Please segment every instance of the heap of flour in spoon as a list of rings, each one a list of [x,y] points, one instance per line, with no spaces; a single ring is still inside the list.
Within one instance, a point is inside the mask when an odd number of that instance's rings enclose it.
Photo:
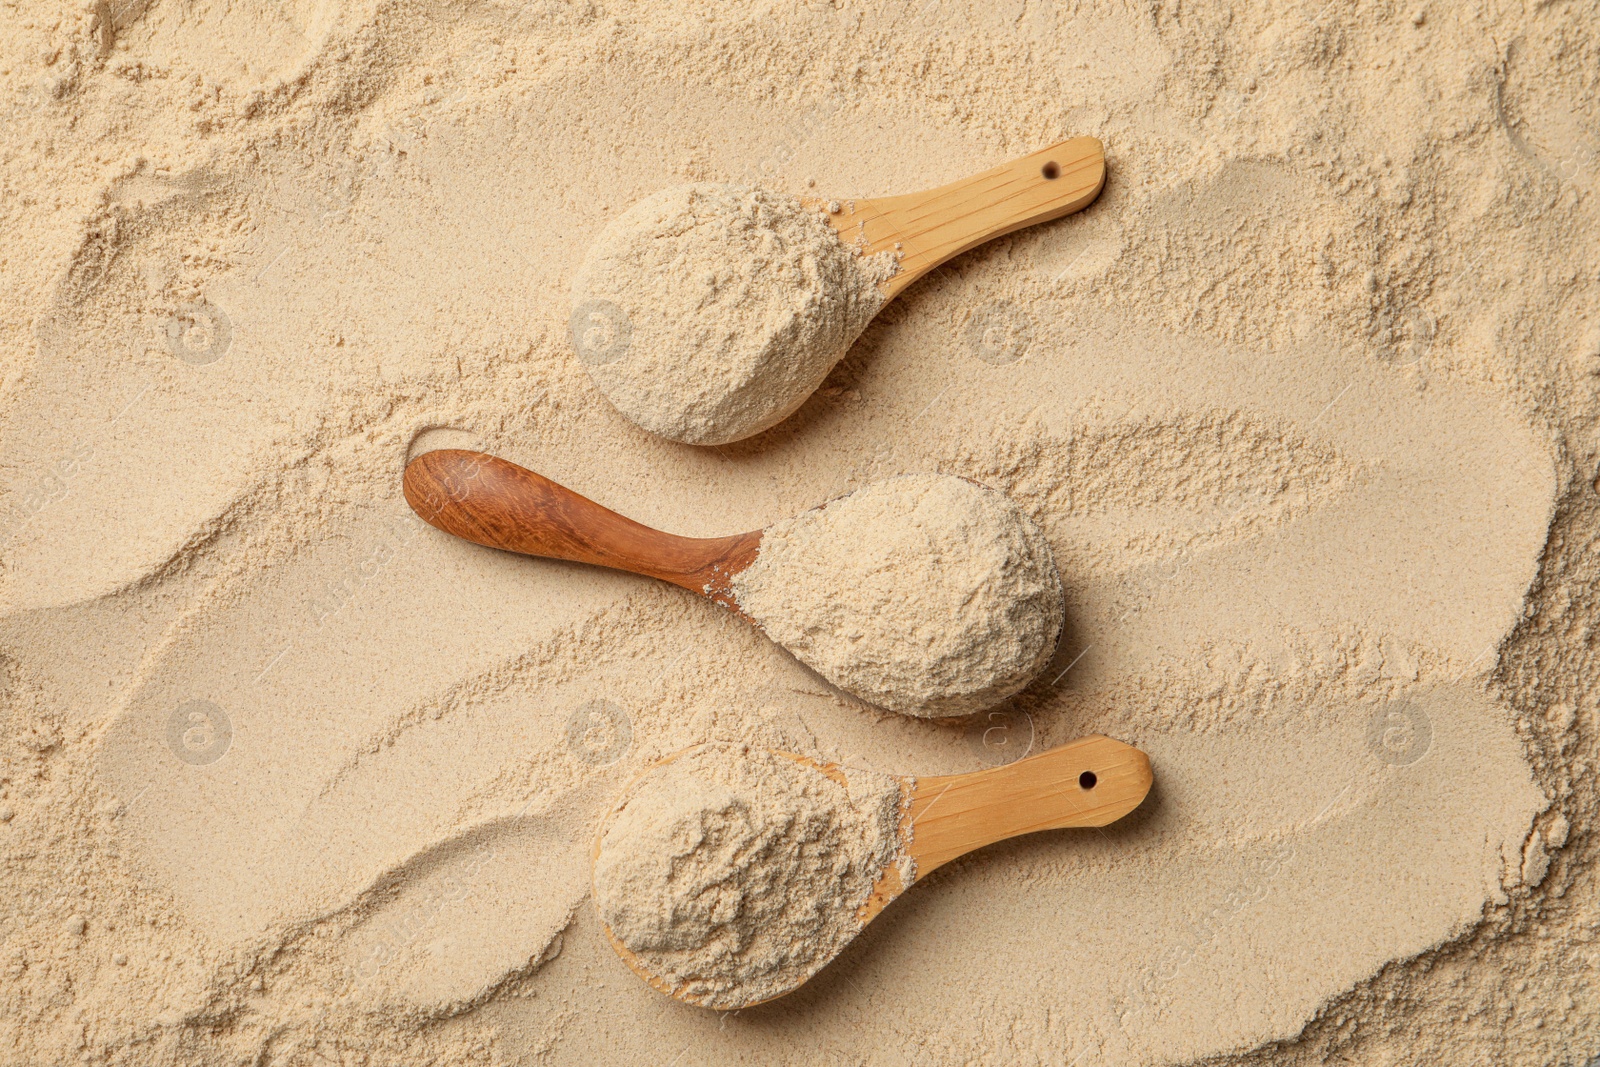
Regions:
[[[1023,689],[1053,657],[1065,619],[1064,595],[1051,549],[1042,531],[1009,497],[966,480],[946,475],[918,474],[888,479],[766,528],[756,560],[733,579],[732,588],[741,607],[775,640],[836,686],[880,707],[925,718],[964,715],[991,706]]]
[[[573,286],[572,341],[598,387],[624,415],[651,432],[687,443],[714,445],[747,437],[780,422],[811,394],[885,302],[879,286],[897,271],[893,253],[865,256],[843,243],[822,213],[787,195],[737,186],[698,183],[667,188],[631,206],[597,237]]]
[[[593,871],[595,905],[611,936],[676,995],[711,1008],[736,1008],[785,993],[823,967],[861,929],[860,910],[886,866],[910,863],[899,851],[901,821],[908,792],[900,779],[864,770],[835,770],[843,782],[818,767],[763,749],[732,743],[707,743],[647,770],[614,806],[602,830]],[[908,865],[901,872],[904,884],[915,877]]]

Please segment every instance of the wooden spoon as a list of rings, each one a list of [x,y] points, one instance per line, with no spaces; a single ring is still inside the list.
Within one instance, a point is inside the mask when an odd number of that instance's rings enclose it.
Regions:
[[[1153,779],[1149,759],[1142,751],[1105,736],[1091,735],[1009,764],[963,774],[900,779],[910,798],[899,831],[899,853],[912,859],[913,881],[904,881],[898,861],[886,865],[867,900],[859,908],[856,915],[862,929],[914,883],[950,861],[986,845],[1020,835],[1046,830],[1106,826],[1137,808],[1149,792]],[[711,1006],[650,969],[646,962],[618,940],[602,917],[601,926],[615,951],[650,987],[686,1003],[726,1010],[748,1007],[777,997],[730,1004],[726,998]],[[791,753],[775,753],[817,769],[845,787],[847,778],[840,767]],[[595,836],[590,859],[597,859],[610,813]],[[678,759],[692,747],[657,761],[657,766]],[[803,985],[803,978],[779,997]]]
[[[929,190],[887,197],[838,201],[807,197],[806,205],[823,208],[842,241],[867,253],[894,252],[899,260],[899,271],[880,287],[889,300],[936,267],[983,242],[1028,226],[1050,221],[1084,208],[1097,197],[1105,181],[1105,163],[1102,143],[1094,137],[1084,136],[1063,141],[978,174]]]
[[[505,460],[477,452],[447,449],[423,453],[406,466],[403,482],[404,497],[416,513],[434,527],[478,544],[525,554],[597,565],[661,579],[710,599],[748,619],[731,591],[731,579],[755,560],[763,534],[760,530],[718,538],[689,538],[666,533],[628,519],[536,473]]]

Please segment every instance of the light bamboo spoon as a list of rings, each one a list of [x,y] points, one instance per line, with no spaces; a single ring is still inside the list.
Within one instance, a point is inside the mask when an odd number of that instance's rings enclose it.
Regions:
[[[895,252],[900,269],[880,287],[889,300],[944,262],[987,241],[1022,228],[1058,219],[1086,207],[1099,195],[1105,181],[1105,158],[1100,140],[1085,136],[1063,141],[978,174],[933,189],[895,196],[838,201],[805,197],[804,204],[829,210],[828,219],[845,243],[867,254]]]
[[[595,239],[573,283],[570,344],[599,389],[623,415],[651,433],[690,444],[719,445],[750,437],[788,417],[814,392],[883,305],[942,263],[990,239],[1078,211],[1093,201],[1105,182],[1102,144],[1094,138],[1079,136],[932,190],[879,198],[794,198],[740,187],[695,183],[662,189],[618,215]],[[827,230],[810,216],[819,210],[846,249],[831,248]]]
[[[901,779],[902,789],[911,796],[899,829],[898,856],[883,870],[869,897],[857,909],[855,935],[916,882],[950,861],[996,841],[1045,830],[1106,826],[1135,810],[1147,795],[1153,780],[1149,759],[1142,751],[1108,737],[1091,735],[1006,765],[963,774]],[[601,926],[615,951],[650,987],[686,1003],[723,1010],[748,1007],[793,992],[829,961],[821,960],[787,988],[757,999],[741,1000],[735,991],[713,998],[692,996],[680,983],[655,972],[644,959],[619,940],[601,916]],[[844,787],[847,778],[839,766],[784,752],[774,753],[818,770]],[[619,807],[614,806],[602,821],[591,850],[591,860],[598,859],[606,829]],[[912,881],[903,880],[900,855],[911,859]],[[669,763],[696,749],[690,748],[666,757],[652,767]]]
[[[802,612],[792,606],[781,546],[763,564],[777,569],[761,575],[766,596],[734,580],[758,561],[764,530],[711,538],[682,537],[643,526],[516,464],[476,452],[442,449],[415,457],[404,471],[404,494],[416,513],[436,528],[488,547],[618,569],[670,582],[732,610],[838,687],[871,704],[923,718],[964,715],[998,703],[1024,688],[1054,655],[1066,607],[1047,541],[1017,507],[1002,495],[962,479],[929,474],[946,497],[966,504],[980,499],[984,524],[952,528],[940,551],[898,561],[897,573],[923,600],[918,626],[895,625],[885,614],[884,591],[850,569],[872,572],[875,546],[850,543],[842,559],[829,559],[836,591]],[[965,554],[988,533],[1015,564],[1006,584],[962,565]],[[948,644],[928,639],[927,626],[949,627],[953,636]],[[957,624],[945,616],[959,608],[967,612]],[[1006,594],[982,595],[991,584],[1006,589]],[[898,587],[888,592],[890,604],[901,595]],[[849,641],[832,639],[835,632],[853,635]],[[900,531],[885,529],[885,542]],[[835,500],[826,507],[850,507]]]

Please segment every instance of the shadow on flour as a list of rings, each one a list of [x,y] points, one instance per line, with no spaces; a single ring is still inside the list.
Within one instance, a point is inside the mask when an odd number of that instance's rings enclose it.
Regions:
[[[561,951],[560,936],[588,891],[588,854],[569,846],[593,835],[594,816],[609,794],[610,784],[593,783],[564,794],[538,814],[520,814],[477,826],[434,845],[378,878],[345,914],[356,917],[347,927],[335,916],[329,923],[343,927],[335,943],[335,973],[343,975],[345,992],[373,1010],[400,1008],[429,1014],[461,1011],[491,996],[504,981],[533,972]]]

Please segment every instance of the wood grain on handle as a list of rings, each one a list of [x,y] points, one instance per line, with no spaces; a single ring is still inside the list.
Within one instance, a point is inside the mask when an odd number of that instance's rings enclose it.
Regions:
[[[1021,228],[1055,219],[1086,207],[1099,193],[1106,179],[1103,145],[1094,137],[1078,137],[1059,143],[989,170],[931,190],[889,197],[851,200],[828,218],[844,241],[870,254],[894,250],[900,254],[899,272],[882,287],[890,299],[930,270],[981,243]]]
[[[911,849],[921,875],[977,847],[1023,834],[1049,829],[1104,826],[1131,812],[1146,796],[1153,780],[1148,757],[1141,751],[1107,737],[1094,735],[1007,764],[972,773],[918,778],[909,814],[915,829]]]
[[[418,515],[436,528],[484,546],[526,554],[598,565],[657,578],[696,592],[738,611],[730,586],[731,578],[755,560],[762,533],[758,531],[718,538],[688,538],[665,533],[628,519],[536,473],[499,458],[466,450],[437,450],[415,457],[406,467],[403,486],[406,500]]]
[[[1148,794],[1153,778],[1148,756],[1138,749],[1102,735],[1092,735],[1009,764],[970,773],[916,778],[902,833],[910,838],[907,850],[915,863],[915,878],[920,879],[951,860],[992,843],[1035,831],[1108,825],[1135,809]],[[869,921],[906,889],[896,866],[889,866],[860,910],[860,919]]]

